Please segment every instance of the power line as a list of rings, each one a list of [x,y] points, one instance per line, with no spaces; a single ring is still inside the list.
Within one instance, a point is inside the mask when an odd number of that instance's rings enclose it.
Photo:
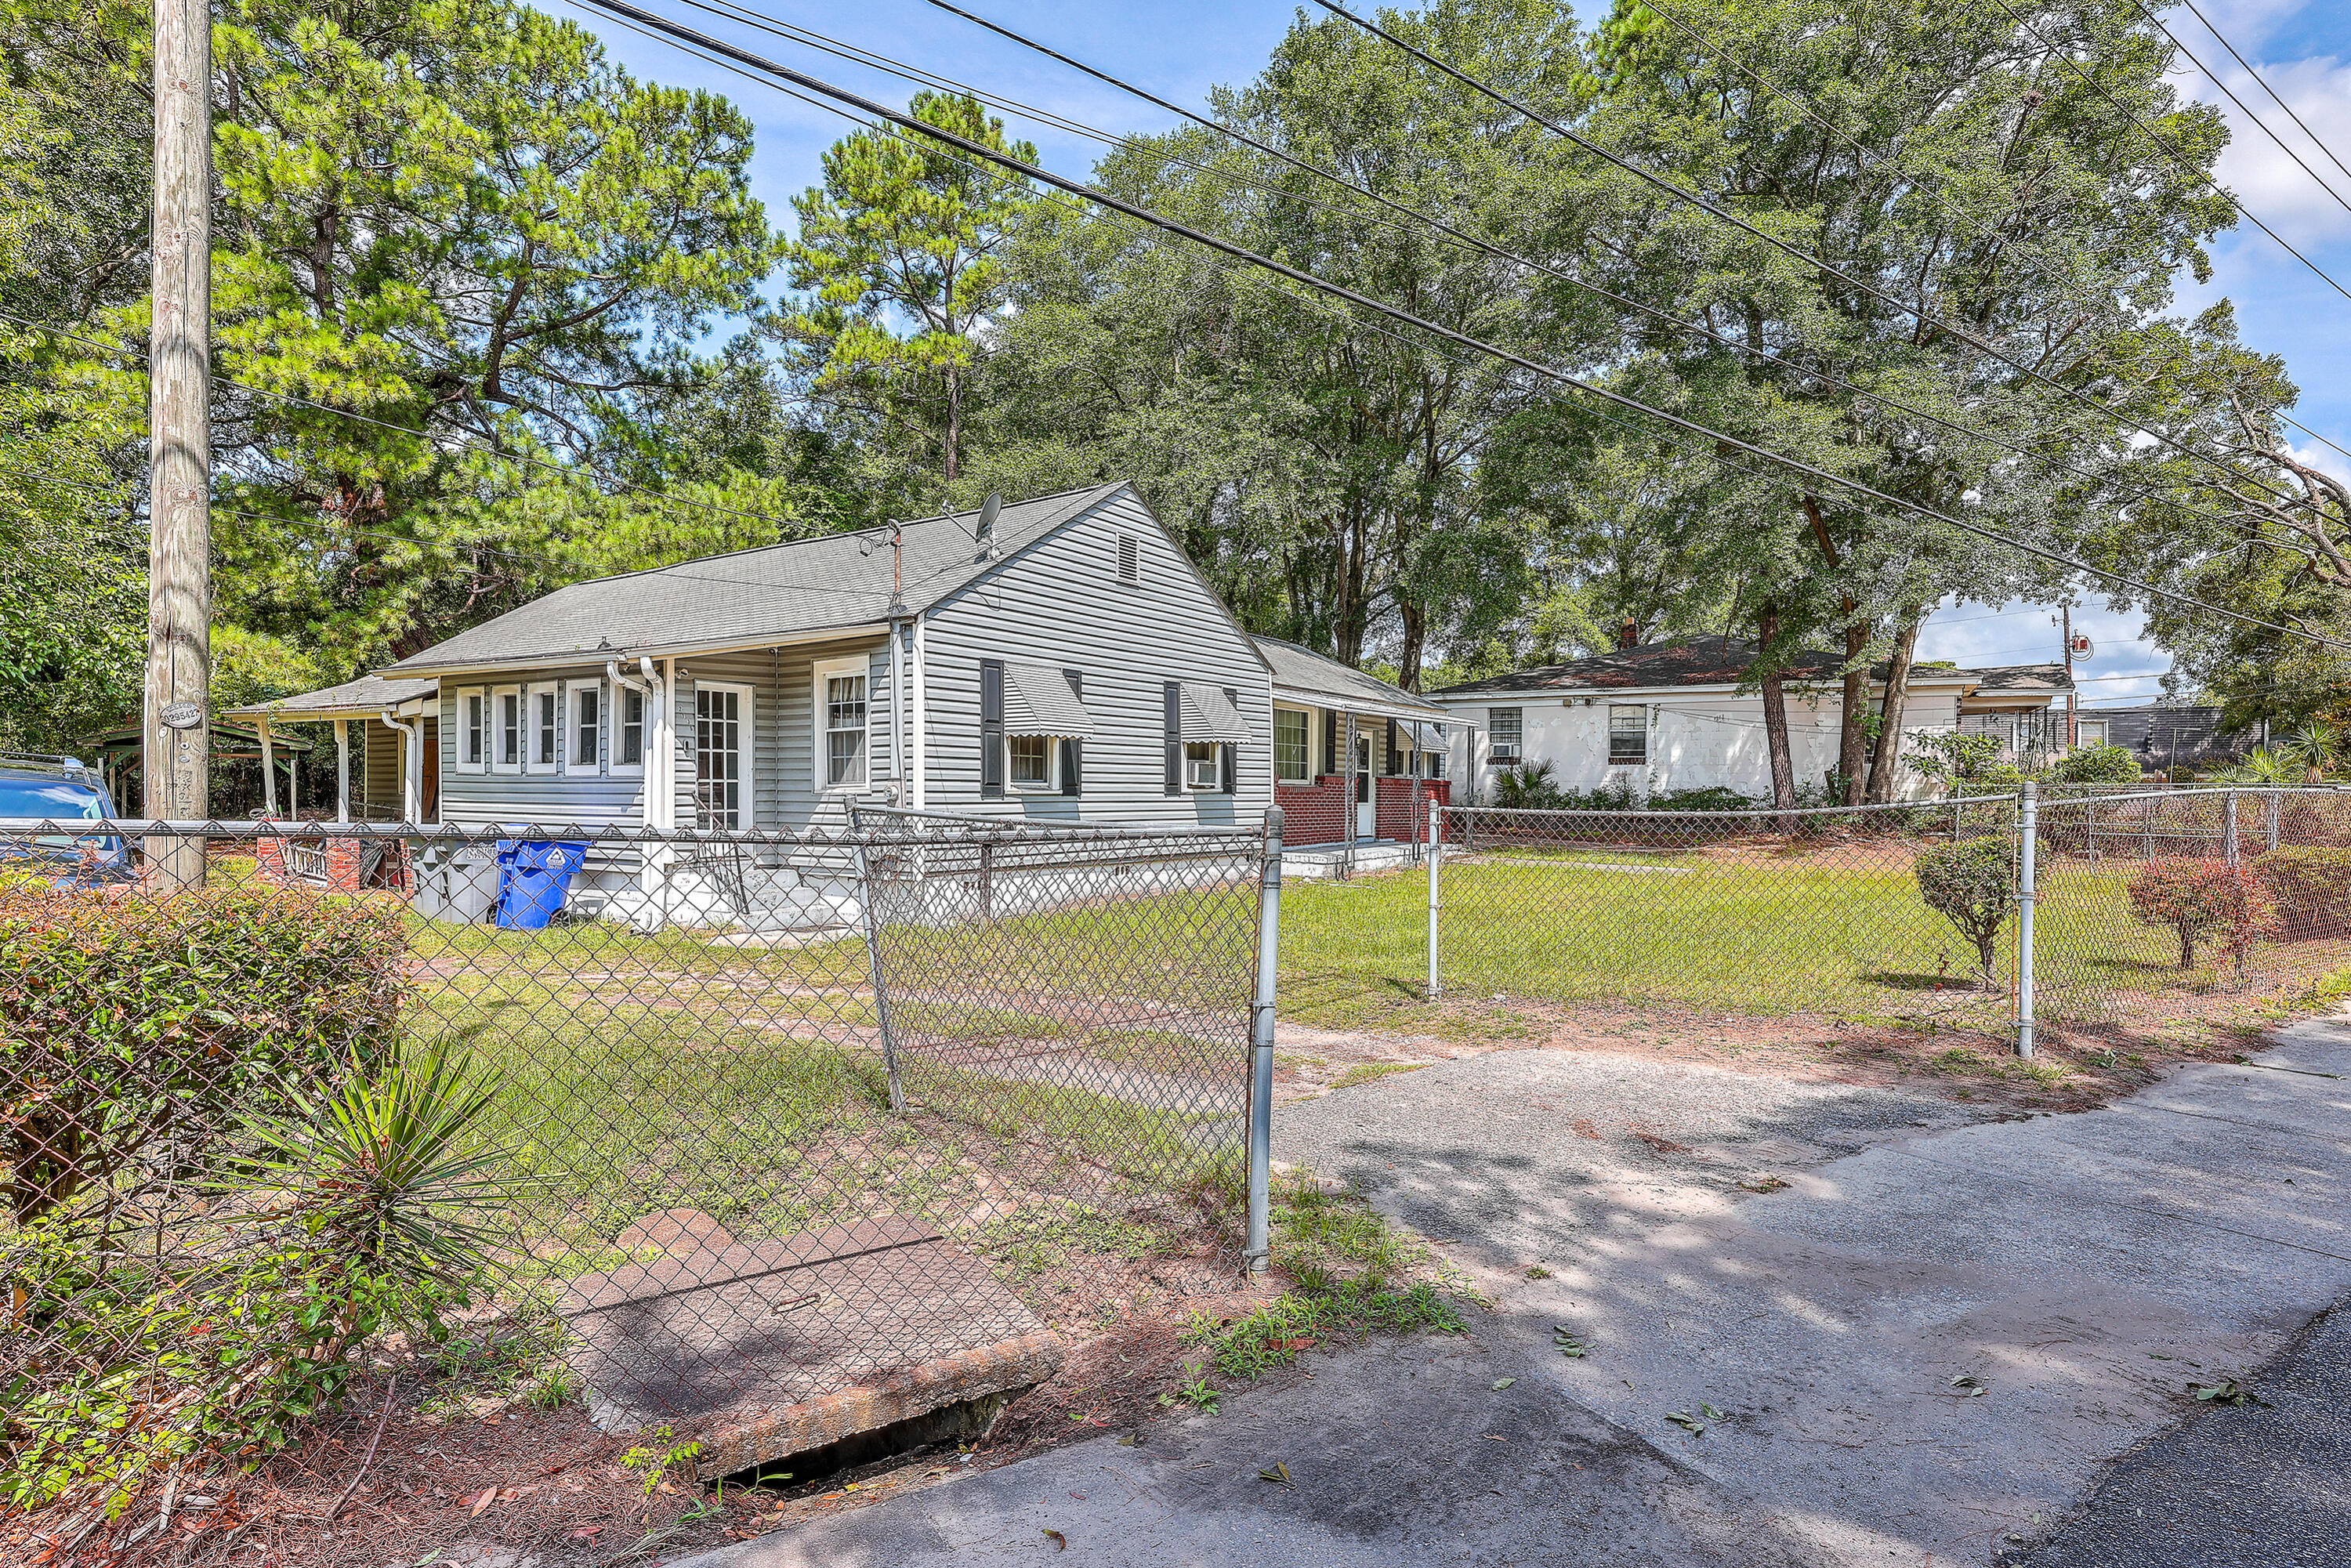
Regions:
[[[1315,0],[1316,4],[1485,96],[1677,199],[1701,210],[1828,276],[1839,279],[1924,324],[1947,333],[2026,376],[2101,413],[2115,422],[2223,472],[2230,472],[2220,460],[2199,452],[2161,431],[2133,420],[2125,413],[2006,355],[1988,341],[1928,311],[1907,304],[1819,257],[1771,235],[1671,180],[1633,163],[1508,95],[1431,55],[1331,0]],[[2292,497],[2256,479],[2254,483],[2282,501]]]
[[[1321,292],[1706,439],[1799,474],[1914,513],[2044,560],[2264,630],[2351,652],[2351,643],[2259,620],[2039,547],[1775,453],[1504,349],[1259,254],[1141,205],[1021,161],[980,142],[617,0],[580,0],[601,10],[634,20],[676,38],[822,95],[992,163],[1184,237]]]
[[[2197,19],[2279,106],[2338,170],[2351,177],[2351,171],[2325,142],[2304,122],[2296,111],[2282,98],[2261,74],[2198,8],[2192,0],[2181,0],[2187,8]]]
[[[2347,200],[2320,175],[2256,113],[2199,57],[2171,32],[2164,23],[2139,0],[2134,0],[2134,5],[2179,52],[2187,58],[2283,151],[2324,191],[2347,212],[2351,212],[2351,200]],[[2252,74],[2252,68],[2210,22],[2198,13],[2198,18],[2229,51]],[[2310,139],[2325,151],[2324,144],[2313,134]],[[2310,134],[2307,127],[2304,126],[2304,134]],[[2273,90],[2269,96],[2276,99]],[[2283,99],[2276,100],[2284,108]],[[2296,124],[2302,123],[2296,116]]]
[[[1992,0],[1995,5],[2049,53],[2111,104],[2172,162],[2229,202],[2235,211],[2337,292],[2351,299],[2351,288],[2346,288],[2245,207],[2239,199],[2179,151],[2177,145],[2144,120],[2064,52],[2038,31],[2004,0]]]
[[[1468,233],[1419,208],[1393,200],[1312,162],[1303,160],[1236,129],[1156,95],[1110,72],[1085,64],[1039,41],[945,0],[927,0],[928,4],[1161,109],[1412,219],[1476,250],[1543,274],[1665,324],[1686,336],[1703,338],[1719,345],[1903,413],[1965,438],[1987,443],[2038,463],[2051,459],[1990,432],[1930,413],[1877,391],[1863,387],[1827,370],[1803,365],[1767,350],[1729,337],[1700,324],[1686,322],[1667,312]],[[726,16],[781,37],[824,37],[764,17],[730,0],[684,0],[684,4],[714,15]],[[2245,528],[2250,540],[2289,553],[2303,554],[2260,534],[2258,525],[2240,518],[2215,518],[2225,525]],[[1290,200],[1300,200],[1289,193],[1239,180],[1217,171],[1174,158],[1176,163],[1217,175],[1242,188],[1253,188]],[[2094,483],[2105,483],[2105,476],[2061,456],[2057,465]],[[1092,128],[1063,120],[1056,121],[1108,141],[1123,141]],[[1955,215],[1976,220],[1930,192],[1929,195]],[[2157,494],[2150,486],[2124,493],[2144,500]],[[1813,117],[1838,135],[1846,134],[1815,113]],[[1325,212],[1335,209],[1307,201],[1305,204]],[[1654,0],[1643,2],[1672,19]],[[878,59],[887,58],[860,48],[855,52]],[[2259,505],[2241,494],[2235,497],[2249,506]],[[2237,495],[2232,486],[2222,486],[2224,494]],[[1853,145],[1865,152],[1861,143],[1847,135]],[[984,97],[960,83],[948,83]],[[1012,100],[988,99],[1006,107]]]

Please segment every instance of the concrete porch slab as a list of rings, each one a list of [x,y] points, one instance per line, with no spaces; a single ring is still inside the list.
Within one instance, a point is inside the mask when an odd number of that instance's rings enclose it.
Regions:
[[[768,1241],[701,1246],[569,1281],[557,1309],[577,1338],[569,1364],[588,1386],[590,1418],[610,1432],[666,1424],[703,1443],[695,1469],[702,1479],[767,1465],[962,1402],[1035,1385],[1061,1365],[1061,1342],[975,1258],[916,1220],[886,1216]]]

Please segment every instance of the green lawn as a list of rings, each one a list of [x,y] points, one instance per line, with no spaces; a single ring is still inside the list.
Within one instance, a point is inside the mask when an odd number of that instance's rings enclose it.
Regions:
[[[1922,902],[1904,850],[1811,855],[1556,853],[1511,849],[1447,859],[1441,869],[1440,954],[1442,983],[1452,996],[1655,1002],[1755,1013],[1820,1012],[1857,1019],[1931,1019],[1959,1026],[1998,1027],[2013,1018],[2016,931],[2011,919],[1999,946],[1999,994],[1974,986],[1974,946]],[[1345,883],[1298,883],[1283,890],[1284,1016],[1337,1027],[1364,1024],[1426,995],[1426,876],[1416,870]],[[2180,974],[2169,935],[2137,924],[2123,895],[2123,875],[2066,866],[2044,879],[2037,916],[2039,1011],[2045,1016],[2097,1016],[2164,990],[2210,986],[2210,970]]]

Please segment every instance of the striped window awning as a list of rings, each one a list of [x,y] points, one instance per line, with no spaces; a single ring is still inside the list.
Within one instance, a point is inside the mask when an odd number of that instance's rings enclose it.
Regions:
[[[1004,671],[1004,733],[1008,736],[1088,738],[1094,733],[1090,714],[1061,671],[1041,665],[1007,664]]]
[[[1246,724],[1233,701],[1219,687],[1186,683],[1181,685],[1181,716],[1179,737],[1183,742],[1243,742],[1249,738]]]

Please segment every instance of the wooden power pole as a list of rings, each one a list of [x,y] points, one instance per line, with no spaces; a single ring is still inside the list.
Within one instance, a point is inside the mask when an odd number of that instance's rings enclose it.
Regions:
[[[208,0],[153,0],[154,141],[150,404],[151,470],[150,620],[142,713],[143,813],[151,819],[201,820],[207,815],[209,743],[209,369],[210,35]],[[148,853],[166,883],[192,886],[203,881],[204,844],[201,840],[151,841]]]

